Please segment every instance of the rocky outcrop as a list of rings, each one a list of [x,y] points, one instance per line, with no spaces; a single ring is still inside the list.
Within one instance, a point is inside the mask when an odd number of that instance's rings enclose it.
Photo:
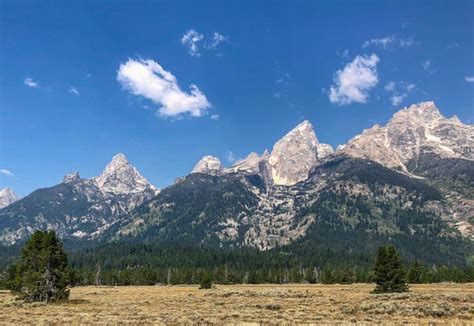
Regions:
[[[223,169],[221,162],[218,158],[214,157],[215,156],[206,155],[196,164],[191,173],[204,173],[214,175],[219,175],[222,173]]]
[[[11,189],[11,188],[7,187],[0,190],[0,209],[9,205],[13,203],[19,199],[18,195]]]

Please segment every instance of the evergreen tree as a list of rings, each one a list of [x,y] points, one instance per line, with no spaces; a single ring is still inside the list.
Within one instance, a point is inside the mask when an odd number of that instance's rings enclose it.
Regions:
[[[26,243],[22,250],[21,257],[21,261],[15,268],[16,271],[13,276],[10,290],[26,301],[40,301],[47,302],[67,299],[69,297],[70,273],[67,256],[63,248],[54,231],[42,232],[44,231],[36,231]]]
[[[422,265],[417,261],[415,261],[412,266],[408,274],[408,280],[410,284],[418,284],[422,283]]]
[[[212,283],[213,279],[211,273],[207,272],[203,273],[200,283],[200,289],[211,289],[212,287]]]
[[[374,279],[376,283],[376,287],[373,292],[375,293],[398,292],[404,292],[408,291],[408,287],[406,283],[406,272],[402,264],[401,257],[393,245],[387,247],[381,246],[378,251],[374,269]]]

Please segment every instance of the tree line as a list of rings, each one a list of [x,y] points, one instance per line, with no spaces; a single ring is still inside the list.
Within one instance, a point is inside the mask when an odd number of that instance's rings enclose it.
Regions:
[[[394,246],[381,246],[376,254],[375,265],[373,256],[366,264],[339,260],[345,257],[344,253],[333,252],[333,259],[323,266],[307,265],[301,260],[282,251],[271,254],[250,249],[232,250],[220,250],[208,248],[197,248],[160,245],[140,245],[124,244],[108,245],[98,250],[97,248],[72,252],[69,257],[56,235],[53,231],[36,231],[22,249],[20,259],[4,270],[0,278],[0,286],[9,289],[23,299],[29,301],[55,301],[68,298],[70,286],[89,285],[150,285],[201,284],[201,288],[208,288],[214,284],[251,284],[270,283],[275,284],[298,283],[348,284],[373,282],[377,284],[375,292],[402,292],[408,290],[407,284],[428,283],[445,281],[456,282],[474,282],[474,267],[464,267],[428,266],[416,261],[408,266],[404,265],[401,255],[397,252]]]

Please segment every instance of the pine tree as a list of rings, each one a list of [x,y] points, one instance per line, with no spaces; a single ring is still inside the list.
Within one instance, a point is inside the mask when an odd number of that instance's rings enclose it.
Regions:
[[[374,278],[376,285],[376,287],[373,292],[376,293],[399,292],[408,292],[408,287],[406,281],[406,272],[402,264],[401,257],[393,245],[387,247],[381,246],[378,251],[374,269]]]
[[[11,289],[14,294],[17,294],[26,301],[40,301],[47,302],[67,299],[69,297],[70,273],[67,256],[63,248],[54,231],[42,232],[44,231],[36,231],[26,243],[22,250],[21,261],[16,268],[15,281]]]
[[[212,283],[213,279],[211,273],[209,272],[204,272],[201,278],[200,285],[200,289],[211,289],[212,287]]]
[[[422,283],[422,265],[417,261],[415,261],[412,266],[408,274],[408,280],[410,284],[418,284]]]

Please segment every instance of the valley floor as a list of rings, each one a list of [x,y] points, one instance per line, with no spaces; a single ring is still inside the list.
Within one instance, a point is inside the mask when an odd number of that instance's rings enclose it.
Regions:
[[[140,286],[118,287],[80,287],[72,289],[70,299],[67,303],[46,305],[36,303],[28,304],[15,301],[9,292],[0,290],[0,324],[154,324],[213,323],[217,324],[254,323],[314,324],[333,323],[411,323],[470,324],[474,323],[474,283],[466,284],[413,285],[410,293],[374,295],[369,293],[374,286],[365,284],[347,285],[247,285],[217,286],[211,290],[199,290],[197,286]]]

